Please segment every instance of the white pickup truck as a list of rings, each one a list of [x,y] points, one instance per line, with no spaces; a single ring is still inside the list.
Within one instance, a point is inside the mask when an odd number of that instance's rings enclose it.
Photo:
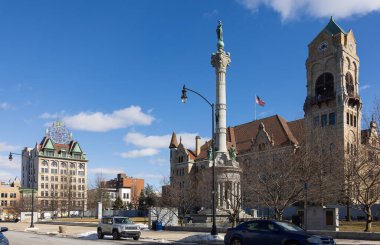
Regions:
[[[97,230],[97,234],[99,239],[103,239],[104,235],[112,235],[114,240],[118,240],[122,237],[126,238],[130,237],[134,239],[135,240],[139,240],[141,234],[140,227],[139,225],[132,223],[134,222],[127,217],[120,217],[114,216],[116,217],[103,217],[98,225]]]

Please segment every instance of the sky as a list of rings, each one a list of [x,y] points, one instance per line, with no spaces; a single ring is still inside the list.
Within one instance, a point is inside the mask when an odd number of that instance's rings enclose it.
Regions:
[[[252,121],[255,117],[254,95],[258,95],[266,102],[266,106],[257,108],[256,118],[262,118],[277,114],[290,121],[304,117],[303,106],[306,95],[306,70],[307,46],[329,21],[331,15],[345,31],[352,29],[356,38],[360,65],[359,78],[364,114],[370,115],[374,100],[379,95],[380,59],[380,0],[209,0],[205,1],[189,0],[115,0],[111,1],[101,0],[2,0],[0,7],[0,181],[6,181],[20,175],[20,158],[15,156],[12,162],[7,161],[9,152],[21,152],[23,147],[33,147],[44,138],[45,130],[56,120],[63,120],[89,158],[88,175],[91,184],[99,173],[106,178],[115,178],[117,173],[123,172],[132,177],[145,179],[145,183],[159,187],[169,175],[169,146],[171,134],[174,130],[187,148],[194,148],[195,136],[199,135],[203,142],[210,138],[211,125],[210,108],[201,98],[189,93],[187,104],[182,104],[180,98],[182,85],[197,91],[211,101],[215,101],[215,72],[210,64],[211,54],[216,51],[217,38],[215,29],[219,20],[223,20],[223,35],[226,51],[231,53],[231,64],[227,71],[227,126],[233,126]]]

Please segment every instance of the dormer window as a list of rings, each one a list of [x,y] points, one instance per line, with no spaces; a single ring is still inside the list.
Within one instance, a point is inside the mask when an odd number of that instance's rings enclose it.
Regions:
[[[73,158],[76,159],[80,159],[81,158],[81,154],[79,153],[73,153]]]
[[[54,156],[54,151],[50,150],[45,150],[45,155],[48,156]]]

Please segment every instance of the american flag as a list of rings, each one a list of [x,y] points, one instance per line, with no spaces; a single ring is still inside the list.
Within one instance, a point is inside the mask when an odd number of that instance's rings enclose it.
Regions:
[[[265,100],[264,102],[260,97],[256,96],[256,104],[257,104],[261,106],[265,106],[266,102],[265,104]]]

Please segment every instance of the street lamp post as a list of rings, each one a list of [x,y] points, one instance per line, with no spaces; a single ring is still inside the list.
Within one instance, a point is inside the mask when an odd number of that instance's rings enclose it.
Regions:
[[[34,166],[33,164],[32,173],[33,173],[32,178],[32,204],[31,217],[31,221],[30,228],[34,228],[34,192],[35,178],[34,174],[35,174]],[[18,155],[23,156],[22,154],[10,152],[9,155],[9,161],[12,161],[13,159],[13,155]],[[32,160],[32,157],[29,154],[28,158],[29,162],[29,165]]]
[[[182,91],[181,102],[185,103],[187,99],[187,95],[186,92],[189,91],[194,93],[201,97],[211,108],[212,124],[211,144],[212,168],[212,226],[211,235],[217,235],[216,222],[216,215],[215,194],[215,168],[214,139],[214,103],[212,103],[199,93],[193,90],[188,88],[184,85]]]
[[[305,197],[304,204],[304,229],[307,230],[307,200],[308,184],[306,181],[304,184]]]

